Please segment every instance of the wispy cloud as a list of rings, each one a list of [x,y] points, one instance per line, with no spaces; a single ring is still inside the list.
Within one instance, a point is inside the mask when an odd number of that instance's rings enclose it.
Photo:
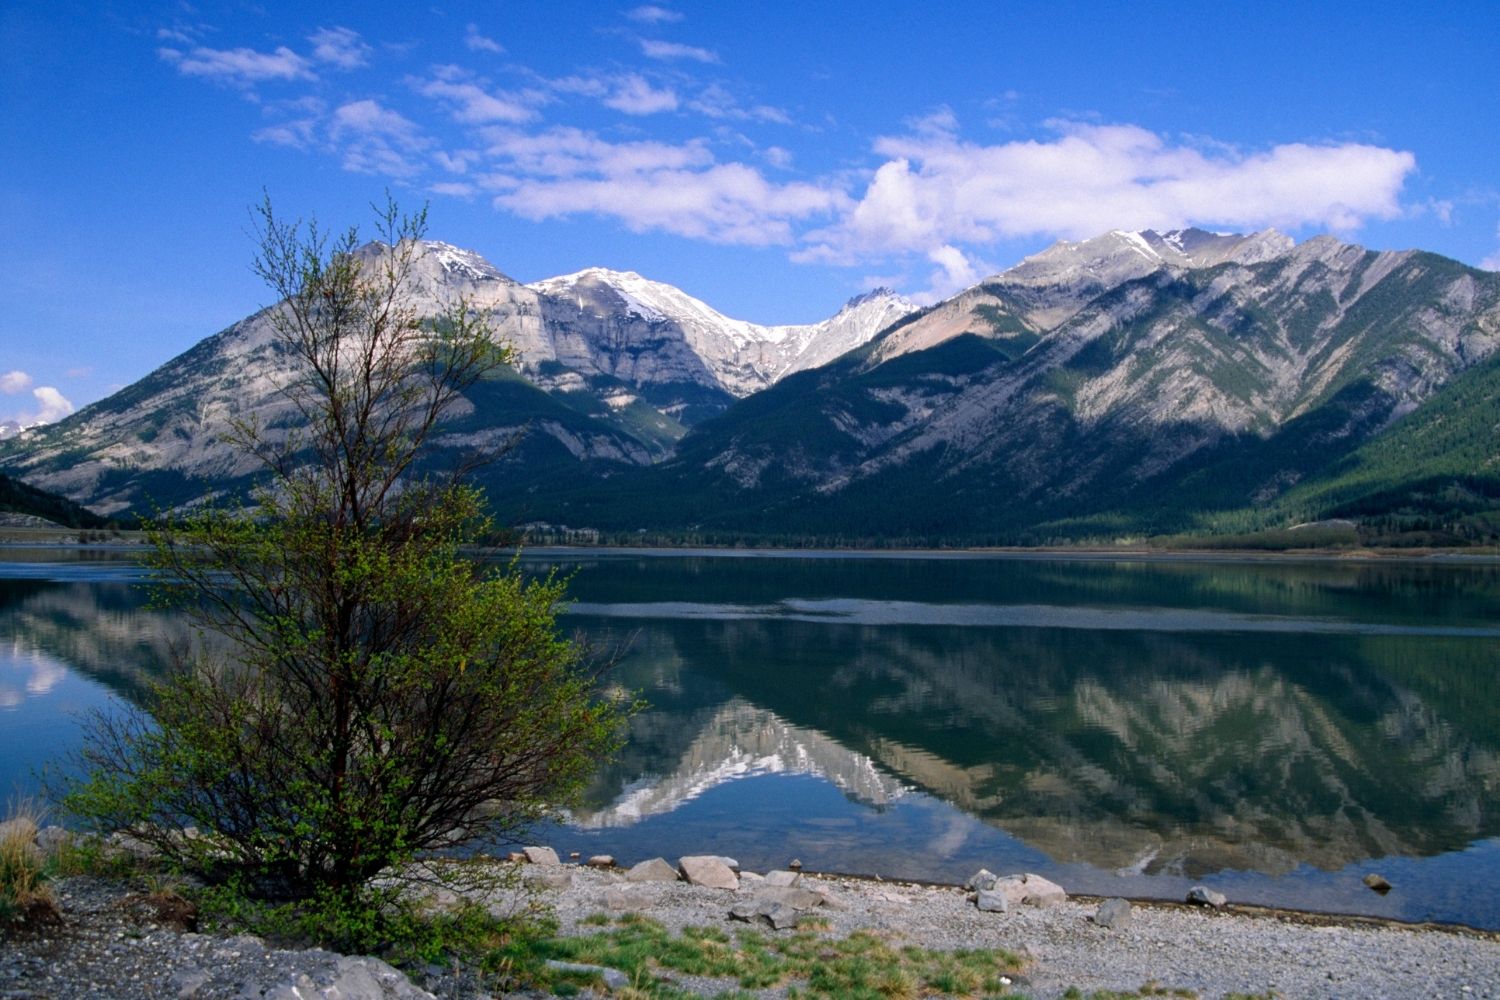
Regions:
[[[673,42],[651,39],[640,39],[639,43],[644,55],[652,59],[668,61],[675,60],[688,60],[709,64],[718,63],[720,59],[717,53],[709,49]]]
[[[683,17],[682,13],[657,5],[642,5],[627,11],[625,15],[628,19],[641,23],[651,24],[670,23],[681,21]]]
[[[269,54],[248,48],[214,49],[199,46],[186,53],[172,48],[159,48],[158,55],[164,60],[175,65],[181,74],[206,78],[237,86],[246,86],[273,80],[292,81],[317,79],[310,61],[282,45]]]
[[[321,28],[307,38],[314,45],[313,58],[320,62],[330,64],[342,69],[352,69],[367,65],[372,48],[365,43],[359,33],[345,27]]]
[[[506,51],[501,44],[493,39],[483,34],[475,23],[468,23],[465,29],[465,46],[472,51],[496,54],[502,54]]]
[[[538,116],[534,106],[546,100],[545,95],[538,93],[519,94],[487,90],[460,68],[453,66],[435,67],[432,79],[413,79],[408,82],[424,96],[441,101],[449,108],[456,122],[473,125],[498,122],[519,123],[532,120]]]
[[[412,177],[422,172],[421,161],[413,155],[427,149],[430,143],[418,125],[394,110],[385,107],[372,98],[343,104],[333,114],[328,135],[340,150],[344,168],[354,172],[377,174],[400,179]]]
[[[754,121],[766,123],[791,124],[791,117],[783,110],[767,105],[757,105],[747,108],[742,106],[734,95],[719,83],[710,83],[702,88],[686,105],[690,109],[710,118],[739,121]]]
[[[28,373],[20,370],[13,370],[0,375],[0,394],[11,395],[23,392],[32,385],[33,379]]]

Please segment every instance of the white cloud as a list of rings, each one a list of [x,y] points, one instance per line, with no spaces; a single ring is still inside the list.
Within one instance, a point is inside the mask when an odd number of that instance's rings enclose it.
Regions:
[[[52,423],[74,412],[74,407],[56,388],[49,386],[39,386],[33,390],[33,395],[40,405],[40,409],[31,420],[35,423]]]
[[[704,48],[673,42],[649,39],[639,39],[643,54],[649,58],[660,60],[672,60],[685,59],[710,64],[716,63],[720,61],[717,53]]]
[[[603,99],[603,104],[627,114],[639,116],[676,110],[679,102],[676,93],[670,89],[658,89],[639,74],[627,74],[616,81],[609,96]]]
[[[656,5],[641,5],[627,12],[625,16],[630,19],[641,23],[656,24],[682,21],[683,17],[682,13]]]
[[[615,177],[633,174],[707,167],[713,163],[713,155],[702,141],[695,141],[679,145],[647,141],[612,143],[577,128],[557,127],[534,135],[506,129],[488,129],[483,134],[489,143],[486,154],[504,160],[515,172],[547,178],[562,178],[593,174]]]
[[[251,134],[252,141],[298,149],[309,149],[315,141],[318,121],[310,117],[282,122],[259,129]]]
[[[1181,228],[1190,225],[1294,228],[1311,225],[1349,231],[1371,218],[1391,219],[1403,213],[1398,196],[1416,161],[1411,153],[1362,144],[1315,145],[1287,144],[1254,154],[1173,144],[1151,131],[1132,125],[1107,126],[1053,123],[1061,134],[1051,141],[1018,141],[985,147],[956,139],[951,113],[940,112],[918,123],[916,135],[878,139],[874,149],[885,158],[854,208],[835,225],[809,235],[799,259],[847,262],[894,253],[930,253],[951,244],[984,244],[1006,238],[1045,236],[1085,238],[1109,229]]]
[[[523,179],[512,192],[498,196],[495,203],[533,221],[581,213],[613,216],[635,232],[658,230],[716,243],[746,245],[790,244],[794,236],[793,223],[808,216],[828,214],[838,199],[833,193],[809,184],[776,185],[766,181],[757,171],[741,163],[719,164],[702,171],[672,170],[599,178]]]
[[[468,23],[465,29],[465,44],[470,50],[488,52],[494,54],[504,54],[505,48],[493,39],[481,33],[476,23]]]
[[[321,28],[307,38],[314,46],[313,55],[316,60],[334,65],[342,69],[352,69],[366,65],[372,49],[357,32],[345,27]]]
[[[397,178],[407,178],[422,172],[421,164],[411,155],[427,148],[430,144],[416,123],[370,99],[346,103],[334,111],[329,130],[330,138],[342,152],[344,168],[352,172],[380,174]]]
[[[269,54],[246,48],[220,50],[198,47],[187,53],[171,48],[158,49],[159,57],[177,66],[180,73],[191,76],[199,76],[239,86],[245,86],[271,80],[315,80],[316,76],[309,61],[283,45]]]
[[[0,394],[13,395],[24,391],[31,386],[33,379],[28,373],[18,370],[13,370],[0,375]]]
[[[995,270],[992,266],[973,260],[961,250],[951,245],[944,245],[928,252],[927,258],[938,267],[931,273],[929,290],[917,296],[920,304],[927,304],[944,299],[959,291],[975,285],[984,277]]]
[[[687,107],[710,118],[745,121],[749,120],[782,124],[791,124],[791,118],[782,110],[768,105],[758,105],[748,109],[741,107],[733,94],[715,82],[705,87],[691,100],[687,103]]]
[[[1497,251],[1483,259],[1478,266],[1481,269],[1489,271],[1500,272],[1500,248]],[[1496,232],[1496,238],[1500,240],[1500,223],[1497,223]]]
[[[31,394],[37,405],[37,410],[29,412],[11,413],[0,417],[0,423],[12,423],[23,426],[52,423],[74,412],[74,406],[53,386],[39,386],[31,389]],[[33,380],[29,374],[18,370],[13,370],[0,376],[0,394],[15,395],[30,389]]]
[[[657,230],[718,243],[752,245],[793,243],[796,223],[814,217],[829,217],[847,203],[841,192],[806,183],[774,184],[756,170],[741,163],[716,163],[707,143],[701,140],[675,145],[648,141],[615,143],[575,128],[554,128],[535,135],[504,129],[488,129],[486,155],[502,162],[504,169],[484,176],[482,184],[498,192],[494,205],[534,221],[585,213],[614,218],[635,232]]]
[[[768,163],[775,167],[782,169],[788,168],[793,164],[794,156],[790,151],[780,146],[770,146],[763,150],[762,154]]]
[[[532,105],[541,102],[543,96],[536,94],[517,94],[488,91],[472,80],[458,67],[447,66],[435,68],[435,79],[408,81],[424,96],[442,101],[450,107],[454,119],[462,124],[478,125],[498,122],[519,123],[533,120],[537,115]]]
[[[477,161],[479,153],[472,150],[456,150],[451,152],[440,150],[433,152],[433,157],[439,166],[450,173],[463,174]]]

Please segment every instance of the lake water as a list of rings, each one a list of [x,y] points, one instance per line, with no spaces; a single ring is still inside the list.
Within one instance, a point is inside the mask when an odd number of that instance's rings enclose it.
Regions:
[[[602,769],[568,824],[536,833],[563,852],[612,853],[623,862],[688,853],[728,853],[748,868],[778,867],[797,856],[807,868],[957,883],[977,869],[1042,872],[1074,892],[1177,899],[1201,881],[1242,902],[1500,927],[1500,565],[1487,562],[1227,561],[1034,557],[673,554],[531,550],[523,565],[573,574],[564,626],[620,657],[614,679],[648,699],[619,758]],[[78,738],[73,713],[139,693],[182,623],[146,606],[135,564],[100,553],[0,549],[0,792],[29,790],[33,771],[58,758]],[[1360,883],[1373,870],[1396,886],[1382,897]]]

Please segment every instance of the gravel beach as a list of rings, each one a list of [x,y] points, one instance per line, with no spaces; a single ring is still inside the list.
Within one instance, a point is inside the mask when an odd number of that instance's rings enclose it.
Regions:
[[[1205,999],[1245,993],[1294,998],[1500,997],[1500,935],[1452,928],[1419,927],[1276,912],[1136,903],[1125,925],[1107,929],[1093,920],[1099,901],[1073,899],[1050,906],[1014,905],[1005,913],[981,912],[961,888],[803,875],[800,885],[829,899],[810,909],[834,936],[869,928],[896,941],[936,948],[1006,948],[1028,958],[1015,989],[1037,999],[1060,997],[1070,986],[1083,990],[1137,990],[1147,983],[1192,990]],[[251,937],[221,938],[184,932],[164,923],[129,885],[102,879],[76,878],[58,882],[65,925],[0,943],[0,996],[12,1000],[120,1000],[270,998],[277,1000],[444,997],[459,1000],[492,995],[470,976],[439,969],[414,970],[410,982],[377,960],[345,957],[318,950],[279,950]],[[767,894],[767,884],[751,875],[737,889],[709,888],[680,881],[630,882],[623,871],[570,865],[528,865],[522,874],[556,914],[564,933],[596,931],[580,922],[597,913],[640,912],[672,928],[695,925],[734,928],[729,909]],[[710,995],[735,987],[732,982],[677,977],[679,987]],[[754,991],[757,997],[785,997],[782,989]]]

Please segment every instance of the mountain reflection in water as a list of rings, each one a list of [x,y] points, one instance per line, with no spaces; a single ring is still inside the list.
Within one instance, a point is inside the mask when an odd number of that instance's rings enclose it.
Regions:
[[[1186,878],[1238,882],[1246,899],[1500,925],[1500,913],[1456,900],[1465,886],[1496,877],[1490,839],[1500,835],[1500,685],[1496,685],[1500,576],[1495,566],[971,560],[575,556],[532,552],[523,565],[569,571],[576,603],[561,622],[603,648],[623,649],[614,680],[648,700],[619,758],[602,766],[562,835],[626,858],[637,829],[652,845],[713,830],[713,849],[779,864],[789,844],[837,843],[848,868],[927,878],[962,878],[977,852],[1003,848],[1090,891],[1174,894]],[[140,590],[119,583],[0,579],[0,701],[0,722],[49,696],[26,693],[39,663],[81,672],[132,699],[185,631],[179,618],[145,608]],[[1399,873],[1402,858],[1432,858],[1434,906],[1342,888],[1346,870],[1375,858]],[[1314,881],[1328,890],[1313,900],[1283,898],[1276,885]],[[846,806],[836,806],[806,781],[836,787]]]

